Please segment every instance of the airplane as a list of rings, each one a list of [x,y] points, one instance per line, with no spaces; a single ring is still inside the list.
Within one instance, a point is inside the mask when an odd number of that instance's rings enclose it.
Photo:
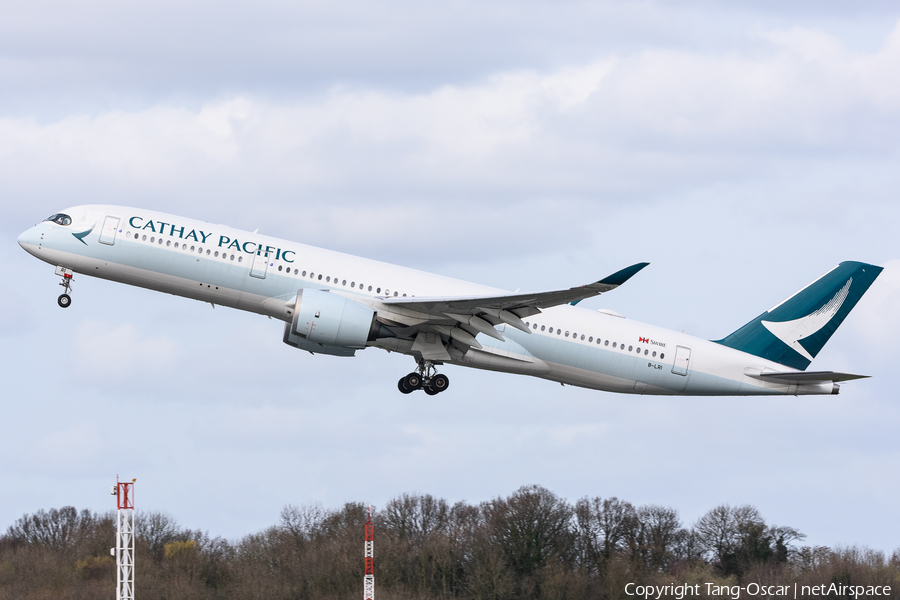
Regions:
[[[536,377],[573,386],[620,393],[650,395],[729,396],[838,394],[841,382],[866,377],[849,373],[805,370],[883,269],[862,262],[844,261],[812,283],[722,339],[710,341],[627,319],[612,311],[581,308],[578,302],[616,289],[649,264],[637,263],[595,282],[567,289],[524,293],[508,291],[179,216],[124,206],[82,205],[59,212],[21,234],[17,241],[28,253],[54,266],[64,289],[57,302],[62,309],[70,306],[73,274],[78,273],[264,315],[284,321],[283,343],[311,353],[347,357],[370,346],[414,357],[417,368],[397,382],[402,394],[420,390],[431,396],[449,389],[449,378],[436,369],[443,365],[456,365]]]

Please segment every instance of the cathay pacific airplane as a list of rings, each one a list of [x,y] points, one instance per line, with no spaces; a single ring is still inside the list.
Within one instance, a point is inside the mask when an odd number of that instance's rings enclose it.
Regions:
[[[449,378],[436,367],[449,364],[538,377],[569,385],[622,393],[665,395],[794,395],[839,393],[839,382],[864,377],[847,373],[805,370],[883,269],[861,262],[843,262],[817,280],[721,340],[708,341],[623,318],[615,312],[578,307],[579,301],[613,290],[648,265],[638,263],[593,283],[568,289],[529,293],[516,293],[164,213],[119,206],[86,205],[70,208],[25,231],[17,241],[27,252],[55,267],[65,292],[58,299],[59,307],[68,307],[75,272],[264,315],[284,321],[283,342],[314,354],[348,357],[370,346],[411,356],[418,367],[397,383],[403,394],[421,389],[431,396],[449,388]]]

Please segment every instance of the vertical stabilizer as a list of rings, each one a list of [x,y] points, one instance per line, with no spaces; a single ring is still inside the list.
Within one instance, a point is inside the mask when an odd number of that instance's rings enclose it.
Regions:
[[[776,306],[762,314],[717,343],[804,371],[881,272],[883,268],[874,265],[850,261],[846,261]]]

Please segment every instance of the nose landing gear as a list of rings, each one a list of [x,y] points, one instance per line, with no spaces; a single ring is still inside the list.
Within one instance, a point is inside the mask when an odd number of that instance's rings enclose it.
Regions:
[[[63,278],[59,285],[64,287],[64,293],[58,297],[58,305],[62,308],[68,308],[71,304],[72,300],[69,294],[72,288],[71,281],[72,283],[73,272],[72,270],[64,267],[58,266],[55,273]]]
[[[434,365],[431,361],[423,361],[419,360],[416,371],[409,374],[398,381],[398,388],[401,393],[408,394],[418,389],[423,389],[427,395],[435,395],[445,390],[449,387],[449,378],[445,375],[436,373]]]

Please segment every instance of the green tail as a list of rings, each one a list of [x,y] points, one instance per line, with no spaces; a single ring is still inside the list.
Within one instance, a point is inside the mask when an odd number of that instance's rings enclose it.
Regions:
[[[873,265],[847,260],[775,307],[762,314],[717,343],[800,370],[805,370],[884,268]]]

